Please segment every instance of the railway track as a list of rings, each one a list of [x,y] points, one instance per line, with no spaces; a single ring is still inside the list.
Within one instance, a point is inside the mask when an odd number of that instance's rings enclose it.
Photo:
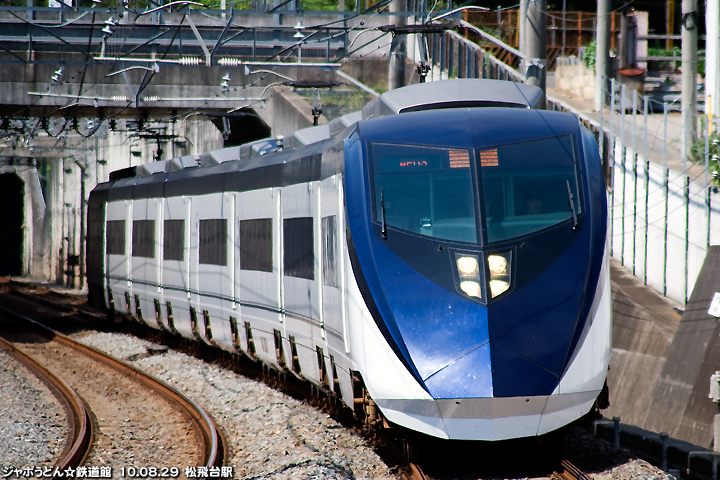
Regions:
[[[552,473],[549,477],[554,480],[592,480],[592,478],[587,475],[574,465],[567,460],[561,460],[561,469]],[[431,480],[432,477],[425,475],[419,465],[415,463],[409,463],[406,469],[407,477],[412,480]]]
[[[43,380],[66,407],[70,426],[67,446],[55,466],[60,469],[75,468],[83,464],[112,464],[120,471],[112,473],[123,477],[139,475],[143,469],[155,468],[159,475],[166,471],[166,476],[182,476],[182,466],[221,468],[228,450],[224,438],[212,418],[198,405],[178,390],[139,370],[98,350],[80,343],[31,319],[0,306],[0,315],[6,319],[5,336],[17,336],[12,343],[4,339],[0,345]],[[133,453],[120,462],[101,453],[120,449],[145,450],[139,455],[150,454],[145,458],[135,458]],[[20,324],[27,325],[34,332],[19,335],[16,327]],[[65,380],[49,371],[48,365],[62,376]],[[124,437],[136,435],[129,444]],[[150,442],[144,448],[139,444],[144,440]],[[146,394],[149,389],[155,396]],[[8,329],[7,320],[12,321]],[[196,441],[187,442],[188,437]]]
[[[556,480],[591,480],[591,478],[583,472],[570,462],[566,460],[561,460],[561,471],[557,471],[552,474],[552,478]]]
[[[81,305],[77,308],[62,302],[62,296],[54,292],[42,288],[38,289],[23,283],[10,281],[5,283],[11,288],[11,293],[19,299],[33,303],[40,303],[49,309],[58,308],[63,314],[63,318],[67,319],[71,318],[86,323],[94,321],[96,316],[91,312],[84,312]],[[434,477],[426,474],[420,464],[408,460],[402,441],[398,443],[397,439],[383,438],[383,433],[369,435],[371,443],[386,451],[386,458],[391,458],[400,468],[400,472],[404,477],[416,480],[428,480]],[[327,399],[315,399],[314,401],[296,390],[296,385],[284,385],[280,378],[268,378],[268,373],[266,372],[260,375],[260,379],[294,396],[302,398],[326,410],[332,410],[333,405],[328,405]],[[550,476],[556,480],[591,480],[569,461],[563,461],[561,468]],[[131,330],[142,337],[146,329],[132,320],[124,322]],[[154,342],[164,343],[168,340],[162,332],[151,331],[149,334]],[[248,374],[247,369],[243,368],[243,373]],[[201,351],[198,356],[203,357]],[[190,350],[194,350],[191,345]]]
[[[92,421],[84,402],[74,389],[58,376],[18,348],[12,343],[0,337],[0,347],[28,369],[47,385],[63,406],[68,415],[68,424],[69,428],[66,446],[60,457],[55,463],[54,467],[64,470],[68,468],[75,468],[80,465],[88,453],[93,436]]]

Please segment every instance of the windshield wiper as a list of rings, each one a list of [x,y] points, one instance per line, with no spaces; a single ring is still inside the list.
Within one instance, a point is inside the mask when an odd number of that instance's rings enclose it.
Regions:
[[[381,187],[381,220],[382,224],[381,231],[382,234],[384,239],[387,239],[386,221],[385,216],[385,210],[384,199],[383,190]]]
[[[574,205],[573,196],[570,185],[569,184],[569,180],[566,180],[567,187],[568,191],[570,208],[573,216],[573,220],[574,224],[573,229],[574,231],[576,229],[578,224],[576,210]]]

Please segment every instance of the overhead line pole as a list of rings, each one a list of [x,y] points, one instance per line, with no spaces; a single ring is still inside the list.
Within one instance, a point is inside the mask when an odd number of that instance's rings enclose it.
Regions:
[[[528,0],[520,0],[519,15],[518,23],[519,33],[519,38],[518,49],[523,55],[527,54],[526,44],[527,30],[527,20]]]
[[[688,153],[697,136],[697,123],[698,119],[697,102],[697,70],[698,56],[697,52],[698,32],[698,22],[699,16],[697,10],[698,0],[682,0],[682,7],[682,94],[682,105],[683,127],[685,131],[683,138],[684,147],[683,151]]]
[[[394,34],[391,45],[390,50],[388,77],[388,89],[391,90],[405,86],[405,71],[407,51],[406,35],[398,34]],[[394,0],[390,5],[390,11],[396,14],[392,16],[392,23],[398,26],[405,26],[408,20],[404,14],[407,9],[407,0]]]
[[[528,5],[526,25],[527,25],[526,39],[527,55],[531,60],[532,64],[526,64],[527,72],[527,83],[541,88],[544,96],[546,91],[546,81],[547,59],[546,47],[547,25],[547,0],[529,0]],[[543,95],[543,104],[545,99]]]
[[[711,119],[718,117],[720,112],[718,107],[720,99],[720,1],[706,1],[706,91],[705,114],[710,116]],[[711,134],[715,127],[711,124]]]
[[[608,69],[609,63],[609,42],[610,34],[609,29],[610,23],[609,19],[610,9],[610,0],[598,0],[597,5],[597,21],[596,44],[595,73],[595,93],[594,97],[595,105],[595,109],[598,110],[604,105],[603,96],[605,95],[606,83],[609,73]]]

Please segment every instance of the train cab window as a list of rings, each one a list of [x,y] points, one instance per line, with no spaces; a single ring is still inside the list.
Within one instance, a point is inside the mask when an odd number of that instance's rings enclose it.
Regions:
[[[106,254],[125,255],[125,220],[112,220],[107,222],[106,229]]]
[[[227,219],[207,219],[199,221],[199,263],[212,265],[227,266]]]
[[[337,241],[336,216],[327,216],[322,219],[322,228],[323,248],[322,255],[323,277],[324,286],[338,287],[337,256]]]
[[[164,220],[163,251],[163,259],[165,260],[184,261],[185,233],[185,222],[183,218],[178,220]]]
[[[425,236],[448,240],[473,243],[478,241],[475,203],[473,191],[470,150],[411,146],[374,143],[370,146],[372,160],[371,164],[373,183],[374,221],[381,224],[384,220],[387,227],[393,227]]]
[[[240,268],[243,270],[249,270],[267,272],[272,272],[273,267],[272,256],[272,218],[264,218],[262,219],[256,219],[242,220],[239,222],[240,250]]]
[[[555,138],[521,143],[478,151],[478,161],[481,172],[488,242],[494,242],[529,234],[552,226],[572,218],[576,220],[581,211],[574,148],[571,135]]]
[[[155,220],[133,220],[132,243],[132,256],[135,257],[154,258],[155,254]]]
[[[284,275],[289,276],[314,280],[314,252],[313,217],[303,217],[299,218],[283,219],[284,261]]]

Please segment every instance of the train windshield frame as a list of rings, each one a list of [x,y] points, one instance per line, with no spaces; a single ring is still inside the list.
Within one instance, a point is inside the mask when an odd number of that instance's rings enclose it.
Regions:
[[[383,227],[441,240],[479,245],[497,243],[525,236],[571,220],[576,226],[584,205],[579,172],[577,142],[572,134],[481,148],[456,148],[425,145],[407,145],[368,141],[370,184],[373,222]]]

